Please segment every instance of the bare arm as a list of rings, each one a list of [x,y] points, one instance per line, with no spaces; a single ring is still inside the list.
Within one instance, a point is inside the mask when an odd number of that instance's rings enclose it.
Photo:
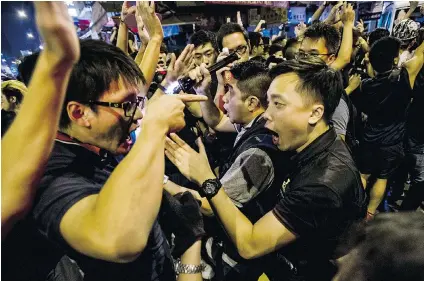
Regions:
[[[116,37],[117,35],[117,29],[118,28],[114,27],[111,35],[109,41],[112,43]]]
[[[340,70],[344,68],[350,61],[352,52],[353,38],[353,29],[354,25],[355,13],[351,5],[349,4],[346,6],[345,4],[344,11],[342,16],[343,28],[343,35],[341,44],[340,49],[337,55],[337,59],[331,64],[332,69]]]
[[[73,66],[78,60],[80,55],[79,42],[72,22],[68,14],[66,6],[63,2],[35,2],[37,26],[45,44],[36,64],[28,90],[16,119],[11,127],[1,141],[3,150],[2,159],[1,195],[2,217],[2,239],[4,238],[17,220],[22,218],[30,210],[37,185],[51,152],[58,127],[60,115],[69,79]]]
[[[117,38],[117,42],[116,46],[120,49],[126,54],[128,54],[128,29],[127,25],[123,22],[121,20],[119,27]]]
[[[317,20],[319,20],[325,9],[327,6],[325,1],[320,7],[316,10],[311,19],[311,22],[313,22]]]
[[[260,20],[255,29],[254,32],[260,32],[261,31],[261,27],[264,22],[265,24],[265,20]]]
[[[188,249],[186,251],[181,257],[181,263],[183,264],[196,265],[200,265],[201,263],[201,242],[200,240],[196,242]],[[202,275],[203,274],[200,273],[196,274],[180,274],[178,277],[177,281],[202,281]]]
[[[410,84],[411,88],[413,88],[415,83],[416,78],[418,74],[423,66],[424,60],[424,42],[423,41],[415,51],[414,56],[409,60],[402,65],[407,69],[409,76]]]
[[[160,51],[160,47],[162,43],[164,35],[163,34],[162,26],[159,19],[155,13],[155,6],[153,0],[149,5],[149,1],[137,1],[137,10],[142,19],[142,20],[149,35],[150,39],[145,51],[140,67],[143,73],[146,80],[146,86],[147,90],[153,80],[156,70],[156,66],[158,62]]]
[[[418,6],[419,2],[417,1],[409,1],[410,3],[410,8],[403,19],[407,19],[410,18],[410,17]]]

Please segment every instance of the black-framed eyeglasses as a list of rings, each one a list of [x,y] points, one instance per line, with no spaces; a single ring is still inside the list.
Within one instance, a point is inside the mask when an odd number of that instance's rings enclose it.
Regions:
[[[235,50],[235,52],[239,55],[241,56],[245,54],[247,50],[247,47],[249,46],[245,45],[240,45],[242,46],[238,46]],[[229,51],[231,54],[234,50],[229,50]]]
[[[298,59],[305,59],[312,56],[329,56],[333,55],[332,53],[324,54],[309,53],[303,52],[298,52],[295,54],[295,58]]]
[[[126,117],[133,117],[138,107],[141,111],[143,109],[145,105],[146,97],[143,97],[137,96],[137,100],[134,102],[130,101],[121,103],[106,102],[98,101],[93,101],[91,100],[86,103],[90,104],[109,107],[116,108],[122,108],[124,111]]]

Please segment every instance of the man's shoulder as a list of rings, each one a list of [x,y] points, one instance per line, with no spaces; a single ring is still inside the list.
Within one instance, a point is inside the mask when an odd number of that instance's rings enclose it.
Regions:
[[[314,186],[319,185],[324,186],[341,196],[347,189],[360,186],[360,174],[346,145],[341,139],[337,139],[321,156],[309,163],[303,168],[296,181],[299,184],[305,186]]]

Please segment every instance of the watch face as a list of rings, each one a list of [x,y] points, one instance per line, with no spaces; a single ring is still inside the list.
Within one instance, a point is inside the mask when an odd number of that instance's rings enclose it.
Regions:
[[[213,193],[215,189],[215,185],[213,183],[207,182],[209,183],[206,183],[205,189],[205,193],[207,194],[211,194]]]

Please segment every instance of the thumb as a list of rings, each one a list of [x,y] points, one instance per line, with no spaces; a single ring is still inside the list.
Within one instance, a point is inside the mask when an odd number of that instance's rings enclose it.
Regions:
[[[206,150],[202,141],[201,137],[199,137],[196,142],[197,146],[198,144],[199,149],[199,153],[205,157],[206,159],[207,157],[207,155]]]

